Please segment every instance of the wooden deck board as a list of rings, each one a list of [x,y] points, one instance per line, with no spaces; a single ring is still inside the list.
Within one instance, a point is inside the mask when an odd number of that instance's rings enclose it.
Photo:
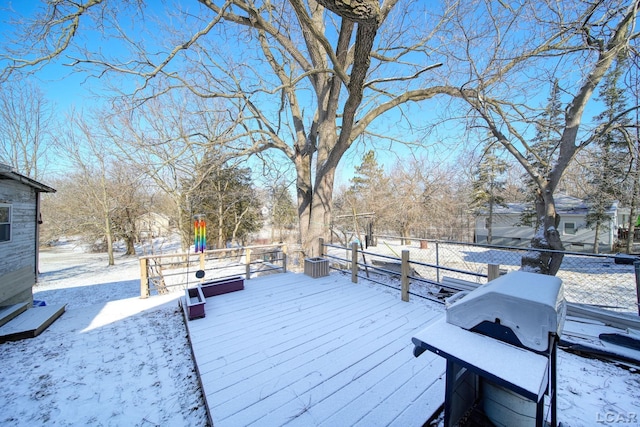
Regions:
[[[27,310],[4,325],[0,327],[0,342],[10,341],[28,338],[32,338],[38,335],[48,327],[54,321],[64,313],[66,305],[52,305],[41,307],[34,307]]]
[[[289,273],[245,281],[245,290],[207,298],[206,317],[188,322],[189,333],[205,396],[215,426],[258,425],[384,425],[421,426],[444,401],[444,359],[426,353],[419,358],[413,358],[411,336],[441,314],[439,307],[420,301],[407,303],[400,301],[400,295],[363,284],[352,284],[348,277],[337,274],[315,279],[299,274]]]
[[[28,309],[29,304],[27,303],[12,304],[14,305],[0,307],[0,326],[4,325]]]

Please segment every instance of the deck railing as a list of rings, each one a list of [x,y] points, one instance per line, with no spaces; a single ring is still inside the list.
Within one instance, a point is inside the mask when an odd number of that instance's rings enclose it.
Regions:
[[[400,289],[404,300],[410,294],[433,299],[433,291],[440,289],[444,277],[482,283],[501,274],[520,269],[520,260],[523,254],[534,249],[420,239],[402,239],[398,237],[376,236],[377,244],[364,250],[360,244],[353,244],[348,247],[323,243],[323,255],[331,260],[331,268],[350,271],[354,282],[359,277]],[[563,280],[567,301],[597,306],[611,310],[635,313],[640,313],[640,263],[637,258],[622,254],[589,254],[565,251],[562,266],[556,276]]]
[[[188,287],[209,279],[237,276],[242,276],[246,279],[260,275],[287,271],[287,246],[283,244],[274,244],[210,250],[198,253],[151,254],[140,257],[140,295],[143,299],[155,294],[163,294],[177,290],[182,290]],[[197,278],[195,274],[198,270],[204,272],[204,278]]]
[[[361,278],[399,289],[403,301],[411,295],[441,301],[441,295],[436,295],[442,288],[443,279],[462,280],[481,284],[510,271],[519,270],[522,254],[530,249],[419,239],[414,239],[410,242],[386,236],[377,236],[377,246],[364,249],[356,243],[348,247],[322,243],[323,252],[320,256],[330,259],[330,268],[349,272],[354,283]],[[140,257],[140,293],[142,298],[175,290],[180,290],[200,282],[195,276],[197,270],[205,271],[205,280],[240,275],[248,279],[259,274],[287,271],[289,262],[291,268],[301,270],[300,251],[282,244],[212,250],[198,253],[150,255]],[[640,261],[632,262],[637,258],[619,254],[592,254],[565,252],[561,268],[557,275],[565,284],[565,295],[570,302],[593,305],[616,311],[640,313]]]
[[[423,287],[441,288],[441,273],[447,274],[453,278],[481,284],[498,277],[500,273],[499,265],[486,264],[486,273],[477,271],[468,271],[431,263],[421,262],[410,258],[410,251],[406,249],[401,250],[401,256],[397,257],[381,254],[376,252],[363,250],[358,243],[352,243],[350,247],[339,246],[322,242],[323,252],[322,256],[334,261],[330,268],[340,270],[349,270],[351,274],[351,281],[356,284],[359,278],[365,278],[370,281],[394,288],[399,287],[402,301],[409,301],[410,294],[440,302],[444,301],[426,291]],[[417,271],[417,267],[437,270],[437,279],[422,277]],[[416,292],[410,292],[410,284],[422,284],[423,288]],[[336,254],[342,251],[346,251],[344,258]],[[373,273],[380,273],[384,275],[384,279],[380,280],[378,275]],[[393,278],[400,282],[394,286]]]

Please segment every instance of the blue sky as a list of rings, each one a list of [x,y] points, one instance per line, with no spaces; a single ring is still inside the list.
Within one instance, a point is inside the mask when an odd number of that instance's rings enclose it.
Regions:
[[[62,119],[72,107],[80,110],[93,107],[99,102],[94,96],[94,92],[101,92],[105,80],[91,77],[87,74],[77,73],[69,67],[62,65],[69,62],[69,58],[63,57],[53,61],[35,75],[46,95],[56,106],[57,116]],[[378,160],[389,172],[398,159],[408,157],[410,152],[407,147],[397,143],[391,144],[384,140],[377,140],[373,146],[369,139],[355,141],[352,149],[348,151],[340,165],[337,177],[337,184],[346,184],[353,174],[354,167],[359,164],[363,154],[372,147],[378,150]],[[396,126],[400,112],[396,111],[373,122],[372,129],[378,133],[403,137],[410,141],[422,141],[431,146],[437,143],[439,139],[460,138],[462,134],[460,126],[441,127],[438,134],[427,136],[420,130],[412,134],[410,129]],[[432,120],[441,106],[438,99],[423,101],[420,105],[408,104],[402,108],[414,124],[418,128]],[[106,53],[118,51],[118,42],[111,41],[107,44],[98,40],[103,36],[97,28],[80,30],[81,37],[90,49],[101,49]],[[421,149],[415,153],[417,157],[427,156],[440,162],[455,162],[459,152],[453,145],[437,146],[431,149]],[[4,22],[8,16],[2,8],[12,7],[21,13],[30,14],[33,9],[34,1],[18,1],[0,6],[0,13],[3,21],[0,25],[0,32],[8,35],[8,29]],[[146,19],[144,28],[139,26],[147,31],[154,31],[155,25],[151,19]],[[133,20],[122,24],[137,30],[137,22]],[[132,84],[133,80],[119,78],[118,82],[123,85]],[[152,7],[163,3],[148,2]],[[140,33],[134,31],[135,37],[143,37]],[[474,146],[478,141],[467,141]],[[546,102],[541,98],[540,103]]]
[[[92,108],[102,101],[95,96],[103,90],[103,80],[97,78],[86,73],[79,73],[71,67],[65,65],[71,62],[67,53],[47,64],[31,78],[36,81],[47,97],[55,106],[56,116],[62,121],[72,108],[79,111]],[[373,147],[369,139],[357,141],[352,149],[344,157],[340,165],[337,176],[337,184],[348,184],[348,180],[352,177],[355,165],[359,164],[362,156],[365,152]],[[398,159],[409,155],[409,151],[405,146],[396,143],[389,147],[387,141],[382,141],[377,145],[379,149],[378,159],[388,170],[392,168]],[[117,52],[118,43],[111,41],[107,44],[99,31],[92,29],[81,28],[79,34],[89,48],[99,49],[106,53]],[[386,132],[393,131],[398,112],[387,114],[387,118],[378,120],[374,123],[374,127],[384,128]],[[9,5],[21,15],[29,16],[34,13],[34,6],[37,2],[25,2],[21,1]],[[428,111],[420,107],[411,106],[404,109],[417,112],[419,122],[423,120]],[[0,25],[0,32],[8,34],[10,30],[5,20],[10,16],[1,11],[3,16]],[[146,20],[145,25],[155,26],[152,22]],[[134,36],[141,36],[134,31]],[[118,79],[121,83],[127,80]]]

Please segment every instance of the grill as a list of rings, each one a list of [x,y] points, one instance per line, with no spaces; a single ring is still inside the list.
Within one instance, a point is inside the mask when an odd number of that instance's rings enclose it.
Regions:
[[[459,293],[447,301],[446,313],[412,338],[416,357],[428,350],[445,358],[447,362],[444,422],[445,426],[469,425],[526,426],[543,426],[545,418],[545,393],[548,397],[548,412],[551,416],[550,425],[556,427],[556,354],[557,342],[564,326],[566,306],[562,281],[556,277],[518,271],[500,277],[467,293]]]
[[[446,312],[447,323],[531,350],[541,352],[548,350],[553,337],[561,334],[566,314],[566,303],[562,281],[556,277],[519,271],[515,271],[494,280],[465,295],[457,294],[462,296],[454,301],[450,300]]]

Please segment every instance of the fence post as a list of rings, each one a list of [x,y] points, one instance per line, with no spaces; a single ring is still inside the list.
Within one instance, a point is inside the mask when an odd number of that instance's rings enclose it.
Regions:
[[[323,238],[319,238],[319,257],[323,257],[324,255],[324,240]]]
[[[402,250],[401,255],[401,297],[402,301],[409,302],[409,276],[410,272],[409,259],[409,250]]]
[[[440,278],[439,257],[439,242],[437,241],[435,242],[436,252],[436,281],[439,282],[440,282]]]
[[[500,273],[499,269],[499,265],[493,264],[488,264],[488,268],[487,281],[491,281],[499,277]]]
[[[245,277],[246,275],[246,280],[250,280],[251,266],[251,249],[247,248],[245,248],[245,260],[246,270]]]
[[[634,264],[635,277],[636,285],[636,294],[638,309],[638,313],[640,317],[640,261],[635,261]]]
[[[140,258],[140,297],[144,299],[149,297],[148,274],[147,276],[148,268],[148,258]]]
[[[354,242],[351,244],[352,266],[352,276],[351,278],[353,283],[357,283],[358,261],[357,263],[358,249],[358,243]]]

